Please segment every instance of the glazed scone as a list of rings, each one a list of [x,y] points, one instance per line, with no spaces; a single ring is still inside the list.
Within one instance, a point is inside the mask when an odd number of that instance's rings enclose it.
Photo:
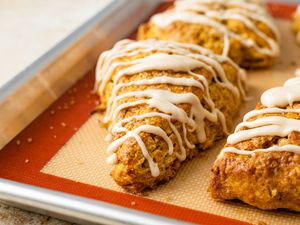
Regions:
[[[140,26],[138,33],[138,40],[151,39],[170,40],[197,44],[210,49],[216,53],[224,56],[228,56],[244,68],[251,69],[261,68],[270,66],[279,54],[279,33],[271,17],[264,6],[249,0],[183,0],[174,2],[174,6],[164,12],[154,15],[148,23]]]
[[[294,15],[293,16],[293,27],[292,27],[294,32],[295,32],[297,40],[297,41],[300,45],[300,5],[298,5],[297,9]]]
[[[221,152],[213,166],[212,170],[213,174],[211,183],[209,189],[213,198],[220,201],[238,199],[253,206],[266,210],[277,209],[288,209],[300,212],[300,77],[296,77],[287,81],[284,86],[270,89],[265,92],[261,97],[261,101],[254,110],[245,115],[243,122],[236,127],[235,133],[229,136],[225,147]]]
[[[108,162],[114,164],[114,168],[111,174],[117,183],[125,189],[134,193],[153,188],[175,176],[183,161],[193,157],[202,149],[208,148],[217,140],[225,136],[228,130],[232,127],[233,119],[238,111],[244,95],[244,85],[245,73],[239,67],[228,58],[216,55],[211,52],[196,45],[153,40],[139,41],[122,40],[109,51],[102,53],[99,59],[96,72],[96,82],[97,92],[100,97],[100,108],[107,110],[103,122],[107,125],[109,133],[108,140],[112,141],[107,150],[108,156]]]

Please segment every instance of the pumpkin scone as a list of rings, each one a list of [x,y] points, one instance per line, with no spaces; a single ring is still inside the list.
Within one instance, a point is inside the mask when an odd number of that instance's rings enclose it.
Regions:
[[[221,152],[214,164],[212,170],[212,180],[209,189],[213,198],[220,201],[238,199],[253,206],[266,210],[277,209],[287,209],[300,212],[300,77],[296,77],[287,81],[282,87],[278,87],[267,90],[261,97],[261,101],[254,110],[245,115],[244,121],[237,126],[235,132],[229,136],[225,147]]]
[[[273,64],[274,59],[278,56],[280,51],[278,46],[279,38],[279,33],[271,17],[268,13],[264,5],[256,3],[260,1],[234,0],[178,0],[167,10],[161,13],[155,14],[148,23],[141,25],[138,32],[138,40],[151,39],[170,40],[197,44],[210,49],[216,53],[224,56],[228,56],[241,66],[248,69],[254,69],[267,67]]]
[[[226,57],[217,55],[208,50],[192,44],[186,44],[168,41],[158,41],[154,40],[138,41],[124,40],[119,42],[110,50],[102,53],[97,64],[96,75],[96,86],[100,99],[100,108],[106,110],[103,121],[107,126],[109,133],[107,139],[111,141],[107,151],[109,156],[107,161],[114,165],[111,175],[118,184],[128,191],[135,193],[154,188],[158,185],[167,181],[174,177],[184,161],[193,157],[201,150],[206,149],[225,136],[232,126],[234,117],[238,112],[244,95],[244,85],[245,73],[232,61]]]

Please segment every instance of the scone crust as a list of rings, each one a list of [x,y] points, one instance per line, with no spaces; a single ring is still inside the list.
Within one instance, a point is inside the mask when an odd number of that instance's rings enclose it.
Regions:
[[[139,193],[146,189],[153,189],[158,185],[167,182],[176,175],[182,164],[174,154],[168,156],[168,145],[159,137],[149,133],[141,133],[140,135],[153,159],[159,164],[160,174],[158,177],[153,177],[150,172],[149,167],[143,155],[137,142],[134,138],[127,139],[122,146],[116,151],[118,161],[111,174],[117,183],[125,189],[134,193]],[[238,99],[229,91],[213,82],[211,75],[207,75],[207,79],[209,83],[211,96],[217,107],[221,109],[226,118],[228,130],[232,128],[233,120],[238,112],[242,100],[239,97]],[[191,141],[197,147],[191,150],[185,146],[187,151],[187,160],[195,157],[201,150],[209,148],[217,141],[226,136],[220,123],[213,123],[207,120],[205,123],[205,129],[207,136],[207,140],[203,143],[197,143],[196,133],[187,133]],[[131,130],[144,124],[148,124],[161,127],[167,132],[169,136],[173,137],[173,142],[176,143],[177,141],[166,120],[158,117],[154,117],[145,120],[135,121],[126,125],[127,129]],[[125,111],[120,113],[118,119],[123,119],[132,115],[138,115],[150,112],[157,111],[145,105],[137,107],[133,107]],[[203,98],[203,93],[195,88],[185,87],[171,87],[171,85],[160,85],[160,88],[168,89],[171,88],[175,92],[195,93],[200,99]],[[157,71],[148,71],[143,74],[138,74],[130,78],[135,79],[139,79],[149,76],[160,76],[165,72]],[[236,77],[235,71],[228,64],[228,78],[234,81]],[[181,135],[183,136],[181,123],[176,124]],[[190,105],[182,105],[181,108],[187,111],[190,109]],[[175,152],[181,152],[177,143],[174,147]],[[134,91],[138,89],[137,87],[131,87],[129,91]],[[187,75],[180,73],[176,75],[182,77]],[[129,82],[129,79],[125,77],[123,82]],[[118,139],[119,135],[113,138]],[[174,73],[175,72],[169,71],[168,73]],[[209,73],[203,71],[203,74]]]
[[[158,185],[167,181],[174,177],[181,166],[187,160],[196,156],[201,150],[206,149],[213,145],[216,141],[226,136],[223,126],[220,121],[212,122],[206,119],[204,121],[204,127],[206,135],[206,141],[199,143],[195,130],[191,133],[187,128],[187,135],[189,142],[196,146],[190,149],[185,142],[183,143],[187,156],[185,161],[181,160],[175,155],[182,153],[177,139],[167,120],[161,117],[153,116],[138,120],[134,119],[128,122],[124,123],[123,127],[130,131],[135,129],[143,125],[149,125],[159,127],[164,130],[173,143],[174,151],[171,155],[168,152],[168,145],[161,137],[151,133],[143,132],[138,133],[144,143],[153,161],[157,163],[160,171],[159,176],[155,177],[151,174],[148,162],[145,158],[136,139],[132,137],[127,138],[115,151],[116,157],[116,162],[111,174],[115,181],[126,190],[135,193],[139,193],[146,189],[153,189]],[[226,125],[228,130],[232,128],[234,118],[238,112],[242,101],[242,94],[235,94],[227,88],[214,80],[212,72],[204,67],[193,69],[193,73],[201,74],[205,79],[209,88],[210,97],[214,103],[215,107],[221,111],[226,119]],[[188,93],[197,96],[204,108],[209,109],[205,95],[203,90],[199,88],[190,86],[174,85],[166,83],[161,84],[141,85],[132,85],[119,89],[117,96],[127,93],[151,89],[168,90],[174,93]],[[181,78],[193,78],[189,73],[167,70],[150,70],[129,75],[125,75],[120,79],[119,83],[125,84],[130,82],[166,76]],[[146,104],[142,104],[121,110],[117,115],[115,123],[130,117],[155,112],[159,112],[159,110]],[[240,73],[240,69],[227,59],[220,64],[226,74],[226,78],[233,86],[238,87]],[[100,96],[100,108],[105,109],[112,94],[112,90],[114,86],[114,77],[118,71],[123,68],[120,67],[113,75],[105,87],[104,94]],[[148,52],[142,52],[132,55],[128,55],[118,59],[118,62],[130,62],[134,60],[142,59],[157,52],[156,48],[152,51]],[[172,121],[182,138],[184,136],[182,123],[176,120]],[[118,105],[138,100],[132,96],[121,99],[118,103]],[[191,108],[191,104],[181,104],[177,105],[189,115]],[[113,133],[113,141],[117,140],[124,136],[126,133]],[[108,121],[107,127],[114,125],[112,121]]]
[[[212,178],[209,189],[213,198],[219,201],[235,199],[239,199],[244,202],[264,210],[279,209],[283,208],[300,212],[300,155],[292,152],[263,152],[250,155],[240,155],[230,152],[225,152],[222,156],[217,159],[212,169]],[[285,145],[300,145],[300,132],[293,131],[287,137],[265,136],[256,137],[249,140],[232,145],[227,144],[226,148],[232,146],[238,149],[248,149],[246,150],[264,149],[274,145],[284,146]],[[292,113],[278,114],[275,113],[271,114],[264,114],[258,117],[273,116],[283,116],[287,118],[300,119],[299,113]],[[293,107],[286,107],[288,108],[299,109],[300,103],[294,103]],[[257,109],[262,109],[265,107],[258,103]],[[254,116],[253,120],[259,118]]]
[[[199,45],[212,50],[217,54],[221,54],[224,46],[224,35],[217,29],[205,24],[194,24],[181,21],[176,21],[166,27],[160,28],[150,20],[148,23],[142,24],[139,28],[137,36],[139,40],[151,39],[166,40],[170,40],[182,42],[198,44]],[[228,56],[245,69],[254,69],[265,68],[273,65],[276,56],[272,56],[260,53],[254,47],[247,47],[241,44],[241,42],[234,38],[229,38],[230,48]],[[268,48],[270,47],[266,40],[257,35],[257,34],[246,26],[242,21],[232,19],[228,19],[221,23],[223,23],[229,31],[233,32],[242,36],[242,37],[249,38],[259,46]],[[269,38],[278,41],[276,35],[269,26],[262,22],[251,18],[251,20],[256,28],[263,33]],[[167,10],[173,10],[175,7],[171,7]]]

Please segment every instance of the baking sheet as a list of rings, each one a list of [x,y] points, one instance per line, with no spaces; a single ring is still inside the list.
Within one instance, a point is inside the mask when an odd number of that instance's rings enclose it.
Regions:
[[[205,152],[199,157],[185,164],[175,179],[144,196],[136,196],[125,193],[116,185],[108,174],[111,168],[105,162],[104,149],[106,145],[104,139],[106,131],[97,125],[100,114],[88,115],[95,107],[97,97],[91,93],[93,82],[94,72],[90,71],[70,89],[0,151],[0,177],[22,183],[27,187],[22,191],[33,189],[25,183],[40,187],[37,193],[46,192],[45,188],[59,191],[60,198],[55,202],[50,202],[51,198],[32,201],[33,196],[26,196],[25,205],[31,203],[37,208],[46,209],[46,205],[52,204],[53,211],[60,212],[62,208],[69,207],[70,216],[74,218],[84,217],[92,212],[87,210],[83,213],[77,210],[82,207],[79,201],[88,202],[87,198],[99,200],[99,203],[106,202],[120,206],[189,222],[213,225],[214,224],[246,224],[235,219],[257,224],[261,223],[274,224],[296,224],[300,214],[279,211],[267,212],[258,210],[240,203],[217,203],[210,199],[207,189],[210,173],[210,168],[224,142],[218,143],[215,148]],[[286,20],[276,20],[283,35],[282,42],[282,54],[273,68],[249,73],[249,95],[253,98],[243,105],[240,116],[236,121],[240,120],[242,115],[254,106],[265,89],[282,84],[287,79],[292,76],[295,69],[300,66],[299,60],[300,52],[290,31],[290,23]],[[17,187],[23,184],[12,184],[8,186],[3,186],[7,181],[0,180],[0,199],[8,198],[7,192],[11,194],[10,202],[22,202],[21,196],[25,195]],[[278,16],[289,17],[291,12],[295,7],[290,8],[284,5],[272,4],[271,8]],[[117,216],[125,209],[119,208],[111,211],[111,220],[120,220],[129,223],[127,215],[135,216],[134,210],[122,218]],[[78,199],[78,206],[65,205],[66,200],[76,198],[60,192],[86,197]],[[150,218],[150,214],[144,214],[143,219],[138,221],[130,220],[133,224],[145,223],[152,224],[145,218]],[[105,207],[93,212],[100,218],[104,216],[103,211]],[[56,193],[50,193],[53,197],[59,195]]]
[[[168,183],[159,187],[158,189],[148,192],[146,197],[155,200],[206,212],[241,220],[256,224],[263,222],[267,224],[274,224],[283,225],[287,224],[294,225],[299,224],[300,218],[300,214],[280,211],[267,212],[259,210],[241,203],[232,202],[224,203],[216,202],[210,198],[207,188],[209,183],[210,175],[210,169],[224,143],[220,141],[213,149],[203,152],[201,156],[184,164],[176,177]],[[42,172],[84,183],[120,192],[124,192],[113,180],[109,175],[111,168],[105,161],[106,160],[105,149],[108,146],[104,139],[106,135],[106,129],[99,126],[100,114],[94,114],[82,127],[60,150],[42,170]],[[249,90],[248,94],[251,99],[243,105],[240,115],[236,120],[236,122],[242,121],[242,115],[254,107],[263,91],[270,87],[282,85],[284,81],[293,75],[294,71],[300,64],[299,60],[300,56],[300,48],[296,46],[295,39],[290,31],[290,22],[286,20],[277,20],[277,24],[282,34],[282,43],[281,47],[282,51],[281,57],[277,61],[274,67],[268,70],[254,71],[248,73],[248,78]]]

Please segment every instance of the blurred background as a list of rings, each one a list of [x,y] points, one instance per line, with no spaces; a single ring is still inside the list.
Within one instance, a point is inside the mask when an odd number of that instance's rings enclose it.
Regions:
[[[0,0],[0,66],[1,70],[0,79],[0,87],[4,84],[52,47],[59,42],[83,23],[94,15],[112,0],[28,0]]]

